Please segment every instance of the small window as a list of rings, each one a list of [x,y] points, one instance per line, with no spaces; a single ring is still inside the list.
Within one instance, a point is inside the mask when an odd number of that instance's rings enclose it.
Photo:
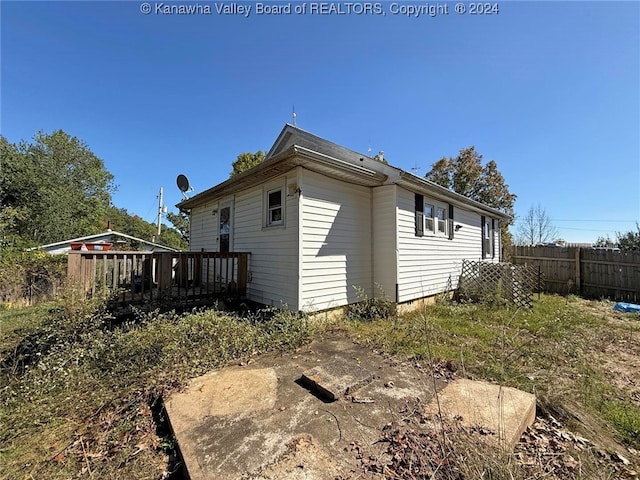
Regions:
[[[492,242],[493,234],[492,223],[482,215],[481,219],[482,229],[482,254],[483,258],[488,258],[493,257],[494,253]]]
[[[425,232],[429,232],[434,233],[434,206],[429,204],[425,204],[424,207]]]
[[[437,233],[446,235],[447,230],[446,225],[447,225],[446,216],[446,212],[445,208],[439,207],[437,209]]]
[[[283,224],[283,206],[282,195],[283,191],[281,187],[278,189],[272,190],[267,193],[267,202],[268,206],[267,213],[267,226],[275,226]]]

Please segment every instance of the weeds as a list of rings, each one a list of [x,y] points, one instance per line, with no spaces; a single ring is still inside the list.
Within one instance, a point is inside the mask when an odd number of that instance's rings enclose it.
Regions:
[[[99,300],[89,307],[73,296],[63,295],[59,303],[20,311],[0,310],[1,333],[0,429],[0,478],[159,478],[171,469],[166,459],[174,444],[168,433],[157,433],[159,398],[183,385],[190,378],[226,364],[233,359],[244,359],[271,349],[294,349],[309,339],[313,332],[305,316],[270,308],[244,318],[208,309],[183,314],[135,311],[131,322],[116,324],[105,313]],[[623,322],[620,326],[610,323],[604,315],[582,308],[583,300],[544,295],[530,312],[482,305],[440,302],[420,312],[383,319],[385,308],[355,310],[344,327],[361,341],[389,353],[398,353],[437,361],[461,363],[469,376],[492,380],[537,393],[547,409],[583,426],[591,418],[592,438],[606,439],[611,425],[618,440],[637,450],[640,415],[637,402],[627,390],[615,386],[602,361],[618,343],[635,349],[638,327]],[[543,478],[542,459],[529,468],[530,477],[520,472],[513,458],[479,445],[477,432],[456,431],[430,438],[421,435],[419,418],[393,426],[384,431],[389,446],[405,449],[412,463],[403,467],[451,473],[437,478]],[[378,457],[378,468],[401,471],[401,467]],[[434,452],[417,445],[437,441]],[[591,477],[586,470],[575,478],[598,478],[598,469]]]
[[[66,257],[61,255],[51,255],[39,250],[27,250],[23,248],[11,247],[0,247],[0,304],[5,308],[16,306],[32,305],[45,300],[50,300],[56,296],[61,286],[65,275]]]
[[[608,424],[615,428],[616,439],[635,449],[639,448],[640,408],[631,393],[613,385],[609,373],[599,359],[607,357],[607,346],[619,341],[626,345],[636,345],[630,339],[640,326],[631,333],[626,325],[611,325],[603,315],[596,315],[581,307],[581,299],[543,295],[542,300],[535,303],[533,309],[525,310],[482,304],[440,302],[425,307],[424,311],[401,315],[393,322],[381,320],[348,323],[347,328],[359,341],[391,354],[400,354],[423,358],[432,357],[434,361],[458,361],[464,366],[466,374],[473,378],[482,378],[535,393],[554,403],[558,410],[579,408],[585,417],[590,416],[595,431],[608,432]],[[424,339],[428,338],[428,349]]]
[[[346,317],[348,320],[367,321],[378,319],[383,319],[394,318],[396,315],[396,307],[395,303],[387,299],[379,284],[377,287],[381,293],[378,296],[370,297],[366,294],[364,288],[354,285],[353,287],[359,300],[357,303],[349,304],[346,309]]]
[[[82,474],[99,478],[159,478],[166,469],[166,449],[171,445],[171,438],[158,438],[152,412],[161,397],[185,384],[188,379],[225,364],[233,359],[242,359],[269,350],[295,348],[308,339],[310,330],[304,318],[287,312],[271,311],[251,320],[212,310],[202,310],[184,314],[137,311],[135,320],[118,326],[104,313],[103,302],[94,301],[91,313],[87,305],[77,305],[75,297],[64,297],[32,332],[23,337],[12,352],[4,352],[0,383],[0,415],[3,425],[0,435],[0,461],[3,465],[0,478],[69,478]],[[8,312],[0,312],[2,323],[10,316]]]

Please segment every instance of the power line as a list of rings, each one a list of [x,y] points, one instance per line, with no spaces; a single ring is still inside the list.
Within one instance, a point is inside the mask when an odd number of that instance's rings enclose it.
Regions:
[[[583,231],[602,232],[611,232],[611,230],[609,228],[608,230],[598,229],[578,228],[574,227],[559,227],[560,229],[565,230],[574,230]]]
[[[562,222],[580,222],[584,221],[593,222],[613,222],[630,223],[634,223],[640,221],[638,220],[621,220],[595,219],[551,219],[551,221]]]
[[[590,222],[613,223],[636,223],[640,220],[634,220],[612,219],[614,220],[608,219],[549,219],[550,222]],[[522,216],[516,216],[515,219],[516,222],[521,221],[528,221],[529,219]]]

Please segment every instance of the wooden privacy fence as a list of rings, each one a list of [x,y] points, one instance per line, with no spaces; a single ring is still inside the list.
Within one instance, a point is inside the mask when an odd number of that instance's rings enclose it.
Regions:
[[[93,251],[73,251],[68,254],[68,279],[88,296],[108,290],[115,296],[114,300],[124,303],[133,303],[154,300],[174,302],[206,301],[221,297],[245,297],[247,288],[249,253],[231,252],[158,252],[114,251],[103,252]]]
[[[605,297],[620,301],[628,301],[636,303],[640,301],[640,252],[621,252],[609,250],[575,247],[533,247],[513,246],[511,252],[512,263],[520,265],[531,265],[539,267],[544,277],[544,289],[549,292],[562,293],[574,293],[587,297],[598,298]]]

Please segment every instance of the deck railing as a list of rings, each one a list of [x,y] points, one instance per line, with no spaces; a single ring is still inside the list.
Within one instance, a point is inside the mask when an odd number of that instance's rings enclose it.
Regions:
[[[110,251],[106,252],[92,251],[73,251],[68,254],[68,279],[88,296],[92,296],[101,291],[111,291],[119,302],[138,302],[148,300],[158,300],[182,302],[189,301],[207,301],[222,297],[244,298],[247,290],[249,253],[241,252],[164,252]]]

